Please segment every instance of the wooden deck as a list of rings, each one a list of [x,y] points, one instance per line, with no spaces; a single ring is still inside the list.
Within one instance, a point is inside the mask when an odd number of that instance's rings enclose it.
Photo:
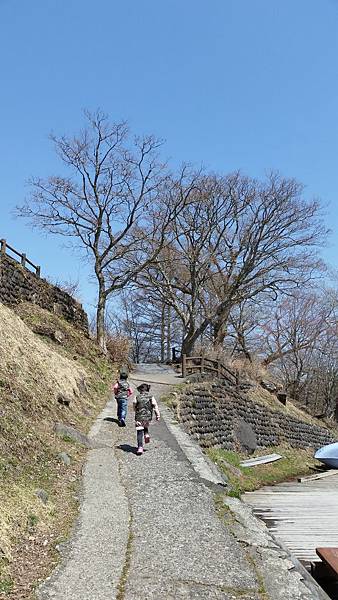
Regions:
[[[296,482],[290,482],[263,488],[254,492],[248,492],[241,498],[253,508],[255,515],[263,519],[275,537],[282,541],[292,554],[307,565],[318,558],[315,551],[316,547],[338,547],[338,473],[327,478],[300,483]]]

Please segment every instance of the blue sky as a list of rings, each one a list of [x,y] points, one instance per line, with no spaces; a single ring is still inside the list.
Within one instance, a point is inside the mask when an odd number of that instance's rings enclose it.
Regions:
[[[293,176],[304,184],[309,197],[318,196],[327,206],[327,221],[333,232],[330,245],[323,254],[334,267],[338,267],[337,217],[338,165],[338,0],[156,0],[31,0],[0,0],[0,33],[1,105],[0,154],[1,202],[0,235],[42,267],[43,274],[59,279],[80,278],[82,299],[88,309],[95,300],[95,290],[88,280],[88,271],[76,255],[62,248],[59,238],[47,238],[11,217],[11,209],[29,193],[25,183],[31,175],[47,175],[62,172],[48,138],[50,130],[58,134],[77,132],[82,123],[82,109],[101,107],[115,120],[126,119],[137,133],[153,133],[166,140],[165,155],[177,163],[187,161],[226,173],[238,168],[248,175],[262,178],[268,169],[278,169],[284,176]]]

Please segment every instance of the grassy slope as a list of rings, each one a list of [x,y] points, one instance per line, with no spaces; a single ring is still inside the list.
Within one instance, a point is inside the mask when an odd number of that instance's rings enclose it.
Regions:
[[[221,449],[208,449],[207,454],[219,467],[226,475],[229,481],[230,485],[229,495],[239,497],[246,491],[252,491],[266,485],[273,485],[312,472],[310,468],[314,466],[316,462],[313,458],[313,451],[310,449],[294,449],[284,446],[261,449],[253,454],[250,458],[275,453],[280,454],[283,458],[274,462],[249,468],[240,466],[240,461],[249,458],[246,455]]]
[[[70,424],[83,431],[88,431],[93,420],[106,401],[113,369],[101,355],[96,345],[79,331],[63,320],[34,305],[22,304],[17,307],[16,313],[0,304],[0,476],[1,480],[0,499],[0,593],[18,600],[32,598],[35,585],[46,576],[57,560],[56,546],[67,534],[77,512],[79,478],[85,454],[85,449],[65,439],[61,439],[52,432],[55,421]],[[68,468],[59,460],[58,453],[66,451],[71,458],[71,464]],[[69,407],[63,406],[56,400],[60,393],[72,400]],[[35,493],[40,487],[48,493],[46,506]],[[62,335],[62,343],[54,342],[47,336],[58,330]]]

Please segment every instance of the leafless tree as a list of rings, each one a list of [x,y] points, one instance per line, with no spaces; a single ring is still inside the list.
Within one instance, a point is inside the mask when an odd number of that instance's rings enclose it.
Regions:
[[[80,295],[80,283],[78,277],[76,280],[70,278],[66,280],[53,279],[49,277],[47,279],[48,282],[57,287],[71,296],[79,302],[81,302]]]
[[[242,356],[251,363],[253,359],[259,353],[258,336],[257,332],[260,330],[260,320],[265,313],[262,309],[262,304],[266,309],[266,304],[261,298],[261,301],[257,300],[248,299],[233,307],[229,315],[227,335],[226,342],[231,344],[231,356]]]
[[[263,183],[235,174],[225,177],[209,176],[200,178],[199,187],[194,192],[193,201],[180,212],[172,223],[175,238],[148,266],[146,279],[173,308],[181,319],[185,333],[182,352],[190,354],[195,343],[208,327],[213,326],[214,345],[221,345],[226,335],[231,310],[246,300],[268,296],[276,298],[281,291],[288,292],[303,285],[312,278],[321,265],[316,255],[316,248],[322,244],[327,233],[320,218],[320,206],[316,201],[309,202],[303,199],[301,186],[293,180],[285,179],[277,174],[271,174]]]
[[[297,372],[301,375],[303,368],[303,361],[302,352],[306,350],[311,352],[318,343],[322,335],[327,329],[334,308],[331,302],[327,302],[325,298],[313,293],[299,292],[293,296],[282,299],[266,318],[266,322],[261,324],[261,330],[266,350],[266,355],[262,363],[267,366],[278,360],[283,359],[288,356],[293,356]]]
[[[47,232],[72,238],[74,244],[80,247],[91,261],[98,286],[96,325],[97,339],[102,349],[105,350],[105,329],[104,320],[107,301],[112,293],[122,289],[150,262],[155,259],[164,242],[168,225],[187,199],[191,183],[184,168],[176,179],[169,174],[167,167],[160,159],[159,152],[162,142],[152,136],[148,136],[131,139],[125,122],[111,123],[106,115],[99,111],[92,113],[86,112],[86,126],[77,137],[51,136],[57,152],[69,175],[51,176],[46,179],[34,178],[30,181],[32,192],[28,200],[16,210],[17,214],[28,219],[31,224]]]
[[[131,341],[132,353],[131,357],[135,363],[160,360],[163,362],[171,358],[171,342],[175,342],[177,334],[176,321],[168,312],[168,307],[157,298],[148,295],[143,288],[133,288],[124,290],[119,296],[115,308],[109,309],[107,321],[111,329],[123,336],[127,336]]]
[[[311,413],[321,413],[332,418],[334,412],[338,389],[338,351],[337,300],[336,295],[329,290],[323,291],[299,291],[294,296],[282,299],[260,325],[257,335],[260,340],[261,351],[265,353],[263,364],[272,368],[279,375],[284,386],[292,398],[307,406]]]

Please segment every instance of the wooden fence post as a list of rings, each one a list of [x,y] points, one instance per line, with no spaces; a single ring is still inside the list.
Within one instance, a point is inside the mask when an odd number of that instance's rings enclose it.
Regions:
[[[0,250],[1,248],[1,256],[3,256],[3,258],[6,254],[6,241],[5,239],[1,239],[0,242],[1,246]]]
[[[39,279],[41,275],[41,268],[40,266],[36,266],[36,274]]]
[[[186,377],[186,354],[183,354],[182,357],[182,376],[185,377]]]
[[[24,252],[21,256],[21,265],[24,267],[26,267],[26,255]]]

